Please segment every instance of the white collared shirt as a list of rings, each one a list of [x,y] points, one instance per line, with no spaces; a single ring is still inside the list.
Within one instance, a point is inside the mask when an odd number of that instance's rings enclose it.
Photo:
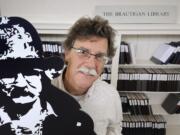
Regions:
[[[121,104],[120,97],[117,91],[114,87],[107,83],[98,79],[97,79],[89,89],[85,95],[80,96],[76,96],[72,95],[66,91],[63,83],[62,76],[61,74],[60,76],[52,81],[52,84],[72,96],[78,101],[81,106],[81,109],[90,115],[94,122],[94,129],[97,134],[98,135],[121,135],[122,124],[122,109]]]

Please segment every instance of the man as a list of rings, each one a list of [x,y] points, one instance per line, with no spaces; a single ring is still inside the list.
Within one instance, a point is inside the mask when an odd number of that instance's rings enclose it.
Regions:
[[[99,135],[120,135],[121,131],[122,111],[121,106],[120,97],[116,89],[112,86],[100,80],[99,78],[103,71],[104,65],[107,63],[108,59],[113,57],[115,51],[113,41],[114,43],[114,39],[115,33],[111,26],[107,23],[109,22],[100,17],[97,16],[92,19],[84,17],[79,19],[71,28],[64,43],[65,55],[65,61],[67,65],[63,72],[61,76],[56,79],[52,81],[53,84],[73,97],[79,102],[83,110],[89,114],[92,118],[94,122],[95,128],[95,132]]]
[[[7,135],[57,135],[70,135],[74,134],[81,135],[95,135],[93,128],[93,122],[91,118],[85,113],[79,110],[80,106],[72,97],[65,93],[52,86],[49,78],[48,77],[52,78],[51,73],[53,75],[57,75],[56,73],[61,70],[63,66],[63,62],[60,58],[54,57],[47,59],[43,58],[42,51],[42,45],[38,34],[32,25],[27,21],[21,18],[17,17],[1,17],[0,20],[0,133]]]

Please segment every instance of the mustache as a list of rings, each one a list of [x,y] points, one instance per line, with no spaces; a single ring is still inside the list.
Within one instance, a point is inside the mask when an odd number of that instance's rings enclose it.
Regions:
[[[81,67],[77,70],[88,75],[95,76],[97,76],[98,75],[95,69],[91,69],[86,67]]]

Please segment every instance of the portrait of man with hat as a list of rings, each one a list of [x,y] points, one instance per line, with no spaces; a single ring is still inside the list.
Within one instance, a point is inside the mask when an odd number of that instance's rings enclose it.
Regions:
[[[51,135],[73,135],[71,134],[80,135],[95,135],[93,128],[93,122],[89,115],[84,112],[80,110],[80,106],[72,97],[55,87],[51,85],[50,79],[53,79],[53,74],[57,74],[63,67],[63,60],[58,57],[54,57],[46,58],[43,57],[42,44],[39,36],[36,30],[31,23],[24,19],[19,17],[0,17],[0,133],[3,133],[5,135]]]

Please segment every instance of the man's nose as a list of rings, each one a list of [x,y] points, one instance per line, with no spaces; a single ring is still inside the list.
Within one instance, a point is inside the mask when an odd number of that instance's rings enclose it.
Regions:
[[[21,87],[27,86],[27,81],[23,75],[22,73],[19,73],[18,72],[17,77],[15,81],[16,81],[15,85]]]
[[[96,67],[96,61],[97,63],[96,58],[94,55],[90,55],[87,61],[89,66],[89,67],[94,68]]]

